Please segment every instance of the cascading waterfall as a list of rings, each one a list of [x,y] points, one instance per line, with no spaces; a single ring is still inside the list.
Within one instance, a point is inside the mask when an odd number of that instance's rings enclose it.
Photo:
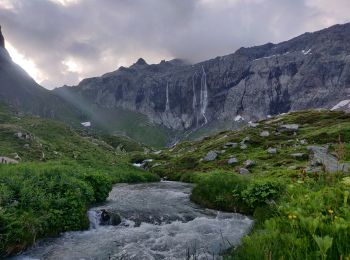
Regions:
[[[197,121],[196,125],[198,128],[198,117],[196,112],[197,102],[195,87],[195,76],[198,74],[195,72],[192,77],[192,83],[193,97],[193,101],[192,105],[193,109],[193,112],[195,116]]]
[[[204,119],[204,123],[202,125],[208,124],[206,123],[208,122],[206,116],[207,115],[205,115],[208,103],[208,94],[206,77],[206,73],[203,66],[202,67],[202,72],[203,72],[201,80],[201,85],[200,102],[200,109],[201,114]]]
[[[169,101],[169,84],[167,81],[166,90],[166,105],[165,112],[168,112],[170,110]]]

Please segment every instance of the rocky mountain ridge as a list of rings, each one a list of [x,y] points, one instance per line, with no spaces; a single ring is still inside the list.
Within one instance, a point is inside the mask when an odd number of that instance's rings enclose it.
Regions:
[[[15,108],[19,111],[45,117],[58,119],[71,122],[79,118],[80,117],[80,113],[77,108],[70,104],[60,97],[36,83],[21,67],[14,63],[10,55],[5,47],[5,40],[0,28],[0,102],[11,106]]]
[[[83,98],[98,106],[106,108],[121,108],[142,113],[148,116],[152,122],[163,125],[168,128],[182,131],[201,128],[210,123],[222,122],[253,121],[289,111],[301,110],[313,108],[331,108],[346,96],[350,94],[350,24],[334,26],[314,33],[306,33],[293,39],[277,44],[270,43],[259,46],[247,48],[241,48],[234,53],[192,65],[180,60],[163,61],[158,64],[148,65],[142,58],[128,68],[123,67],[99,77],[84,79],[76,86],[57,89],[56,94],[64,91]]]

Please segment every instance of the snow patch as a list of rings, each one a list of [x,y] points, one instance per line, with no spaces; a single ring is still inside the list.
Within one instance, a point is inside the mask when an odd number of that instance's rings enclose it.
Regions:
[[[312,54],[311,51],[311,49],[307,49],[309,50],[304,51],[306,50],[302,50],[302,53],[305,55]]]
[[[344,108],[346,105],[349,109],[350,107],[350,100],[344,100],[340,102],[332,108],[331,107],[331,111],[332,111],[336,110],[340,108]]]
[[[238,122],[239,121],[244,121],[244,119],[241,115],[237,115],[234,119],[234,121]]]
[[[82,122],[81,125],[85,127],[91,127],[91,122]]]

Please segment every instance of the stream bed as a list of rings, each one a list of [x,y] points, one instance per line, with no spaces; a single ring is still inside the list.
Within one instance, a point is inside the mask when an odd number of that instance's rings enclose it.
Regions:
[[[163,181],[158,183],[134,184],[119,184],[114,186],[107,200],[104,204],[89,210],[88,214],[90,221],[90,230],[84,231],[63,233],[57,238],[46,239],[39,242],[35,246],[14,259],[21,260],[46,259],[64,260],[77,259],[81,260],[104,259],[211,259],[221,259],[220,254],[229,248],[238,244],[243,236],[249,232],[253,224],[251,219],[241,214],[227,213],[203,208],[191,202],[189,198],[192,188],[191,184],[176,182]],[[118,226],[106,225],[100,225],[98,214],[102,209],[113,210],[121,216],[122,222]]]

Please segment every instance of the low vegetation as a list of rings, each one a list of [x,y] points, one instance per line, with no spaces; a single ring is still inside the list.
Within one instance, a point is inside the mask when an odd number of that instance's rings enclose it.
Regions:
[[[350,204],[349,200],[350,180],[348,173],[342,171],[326,172],[323,163],[312,162],[313,154],[308,150],[308,145],[327,146],[329,155],[337,159],[339,163],[350,162],[350,115],[340,112],[318,111],[305,111],[291,113],[260,122],[256,125],[237,131],[227,131],[196,142],[183,142],[170,149],[152,155],[136,154],[129,160],[133,161],[147,159],[154,159],[144,164],[149,170],[167,179],[191,182],[196,184],[191,196],[192,200],[206,207],[244,213],[252,216],[255,221],[254,230],[244,238],[241,245],[227,253],[226,259],[348,259],[350,255]],[[202,160],[210,152],[215,152],[217,156],[212,160]],[[237,159],[236,163],[229,164],[228,160],[233,157]],[[241,171],[242,167],[250,172]],[[247,160],[254,161],[249,164]]]
[[[18,164],[9,165],[0,163],[0,258],[19,252],[31,245],[39,238],[56,235],[63,231],[87,229],[89,223],[86,213],[89,206],[104,201],[107,197],[114,183],[123,182],[131,183],[136,182],[158,181],[159,177],[149,172],[130,166],[125,157],[123,149],[141,150],[141,146],[137,143],[121,137],[91,136],[83,130],[79,132],[62,123],[45,119],[27,116],[16,113],[4,107],[0,107],[0,157],[6,157],[17,160]]]

